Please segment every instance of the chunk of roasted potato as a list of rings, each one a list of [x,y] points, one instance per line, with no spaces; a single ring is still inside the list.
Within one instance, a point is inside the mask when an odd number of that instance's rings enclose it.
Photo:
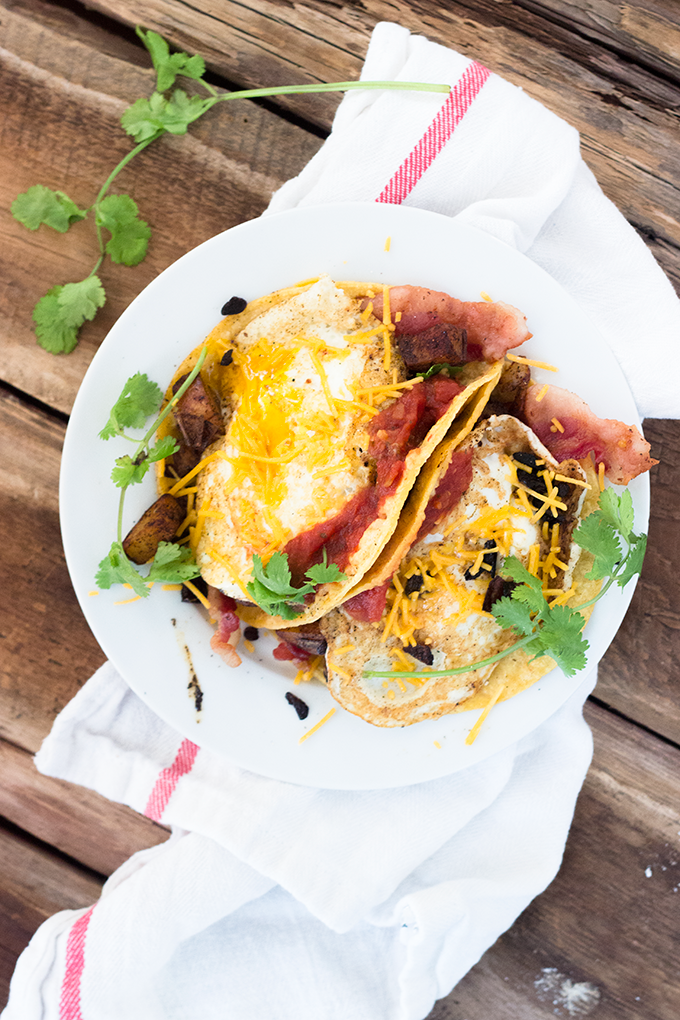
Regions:
[[[146,563],[155,556],[159,543],[163,541],[169,542],[173,540],[179,526],[184,518],[184,510],[181,502],[167,493],[158,498],[128,533],[123,542],[123,548],[129,559],[138,564]]]

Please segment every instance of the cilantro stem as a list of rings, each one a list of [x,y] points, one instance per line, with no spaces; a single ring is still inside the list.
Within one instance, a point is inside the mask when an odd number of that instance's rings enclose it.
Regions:
[[[214,100],[218,102],[281,95],[346,91],[358,89],[371,89],[413,91],[448,94],[451,90],[451,86],[447,84],[440,84],[413,82],[375,81],[361,81],[326,83],[304,85],[282,86],[238,91],[219,96]]]
[[[119,501],[117,524],[117,542],[122,545],[123,510],[124,506],[125,496],[128,486],[123,486],[121,490]]]
[[[175,405],[181,398],[197,376],[206,358],[208,349],[206,344],[203,348],[197,360],[196,364],[189,374],[186,380],[173,396],[151,427],[142,441],[141,446],[145,446]]]
[[[116,177],[134,157],[146,148],[146,147],[166,132],[159,130],[152,136],[139,143],[120,161],[110,174],[102,186],[91,208],[96,208],[103,198]]]
[[[102,253],[92,269],[88,275],[87,280],[96,274],[104,259],[104,254],[103,249],[101,246],[100,228],[97,226],[97,231],[100,242],[100,246]]]
[[[520,648],[528,644],[535,638],[535,634],[531,633],[502,651],[492,656],[468,665],[445,670],[421,672],[405,671],[363,671],[363,677],[388,678],[420,678],[427,679],[433,677],[440,677],[458,675],[473,671],[495,663]]]
[[[207,355],[207,346],[204,346],[194,367],[182,385],[168,402],[166,406],[155,420],[150,428],[138,444],[134,459],[138,457],[141,452],[147,448],[150,440],[172,409],[189,387],[199,373]],[[123,512],[125,497],[129,485],[125,485],[121,489],[118,512],[117,529],[117,542],[122,543]],[[131,438],[121,434],[123,438]]]

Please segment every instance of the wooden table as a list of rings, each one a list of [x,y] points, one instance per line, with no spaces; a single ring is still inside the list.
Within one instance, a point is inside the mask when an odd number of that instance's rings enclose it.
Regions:
[[[15,960],[38,925],[58,909],[84,906],[97,898],[102,882],[131,852],[166,839],[166,830],[87,791],[39,776],[31,761],[55,716],[104,659],[71,592],[58,532],[57,486],[60,451],[69,412],[85,370],[107,330],[136,293],[186,249],[264,210],[273,190],[301,169],[323,142],[339,99],[332,95],[228,105],[203,120],[185,138],[166,138],[139,157],[119,182],[133,193],[154,232],[148,259],[136,269],[107,265],[102,275],[110,300],[70,356],[55,357],[35,346],[30,317],[34,301],[56,282],[81,279],[92,267],[93,236],[87,224],[61,236],[45,228],[30,234],[7,211],[16,194],[38,181],[63,190],[87,206],[112,167],[130,149],[117,121],[126,105],[153,88],[148,58],[130,27],[139,22],[164,34],[175,46],[205,55],[215,85],[228,88],[357,78],[372,28],[378,20],[393,20],[474,57],[533,95],[580,130],[584,157],[608,194],[640,233],[677,287],[680,282],[680,11],[675,0],[344,0],[252,0],[189,4],[173,0],[95,0],[87,8],[74,1],[0,0],[2,98],[0,331],[2,340],[0,515],[2,538],[0,733],[0,1000],[4,998]],[[539,983],[547,970],[600,991],[591,1013],[600,1020],[675,1020],[680,1014],[678,919],[680,900],[680,631],[679,592],[680,422],[649,420],[645,428],[660,464],[652,473],[652,514],[649,555],[630,612],[600,669],[599,684],[585,711],[595,737],[595,759],[582,790],[561,873],[448,997],[437,1004],[430,1020],[508,1020],[583,1015]]]

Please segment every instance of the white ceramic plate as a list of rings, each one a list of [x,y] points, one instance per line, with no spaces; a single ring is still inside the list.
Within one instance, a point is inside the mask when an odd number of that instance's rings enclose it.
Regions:
[[[96,437],[128,376],[143,371],[164,389],[178,364],[209,332],[220,318],[220,307],[234,294],[249,300],[324,272],[340,279],[423,285],[469,300],[480,300],[480,291],[523,309],[534,336],[521,353],[559,365],[560,374],[534,373],[581,395],[598,415],[640,424],[632,396],[610,350],[572,299],[544,271],[503,243],[445,217],[415,209],[378,204],[341,204],[301,209],[248,222],[219,235],[190,252],[160,275],[128,308],[106,338],[88,370],[75,403],[65,442],[61,479],[61,517],[66,559],[82,609],[102,648],[138,695],[181,734],[256,773],[303,785],[343,789],[385,788],[428,781],[474,764],[528,733],[551,715],[584,680],[610,644],[625,614],[634,587],[610,593],[595,609],[586,631],[591,648],[588,668],[569,680],[556,669],[527,691],[494,708],[472,747],[463,742],[479,712],[456,714],[395,730],[376,728],[340,709],[320,683],[293,688],[294,665],[275,661],[270,653],[276,642],[263,636],[238,669],[230,669],[210,650],[211,629],[196,606],[181,603],[178,593],[155,588],[148,599],[114,606],[127,595],[120,585],[92,597],[96,569],[115,536],[118,494],[109,477],[115,457],[128,452],[129,444],[118,438],[105,443]],[[156,497],[152,478],[128,491],[124,534]],[[645,475],[632,483],[637,531],[646,530],[649,485]],[[292,690],[309,702],[309,717],[302,723],[283,695]],[[203,693],[203,709],[198,715],[187,687],[193,667]],[[301,745],[298,739],[333,707],[338,708],[330,721]]]

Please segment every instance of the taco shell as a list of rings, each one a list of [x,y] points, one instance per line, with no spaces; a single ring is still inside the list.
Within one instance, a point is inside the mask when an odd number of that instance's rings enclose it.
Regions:
[[[599,589],[601,582],[588,581],[589,559],[570,538],[580,518],[595,508],[598,486],[591,467],[586,470],[573,460],[558,464],[526,425],[505,414],[482,421],[461,441],[454,428],[421,472],[400,528],[404,535],[417,535],[429,499],[454,456],[471,458],[472,479],[460,502],[436,524],[436,533],[419,536],[403,556],[380,622],[361,622],[340,605],[319,622],[327,643],[326,661],[329,691],[343,707],[376,726],[403,726],[456,711],[483,707],[494,700],[504,700],[529,686],[552,669],[555,663],[546,656],[531,661],[521,649],[496,663],[459,675],[426,679],[422,673],[472,664],[503,651],[518,639],[512,630],[502,630],[484,602],[497,555],[500,574],[503,557],[513,554],[528,566],[543,560],[549,555],[562,566],[555,568],[554,595],[571,604],[588,601]],[[549,504],[542,515],[549,522],[534,521],[536,502],[527,509],[518,497],[520,488],[532,488],[515,461],[515,454],[536,458],[547,468],[575,482],[562,490],[565,510],[556,531]],[[417,671],[421,677],[387,679],[364,676],[364,671]],[[385,572],[374,568],[366,575],[384,584]],[[480,569],[484,561],[494,564],[491,570]]]

